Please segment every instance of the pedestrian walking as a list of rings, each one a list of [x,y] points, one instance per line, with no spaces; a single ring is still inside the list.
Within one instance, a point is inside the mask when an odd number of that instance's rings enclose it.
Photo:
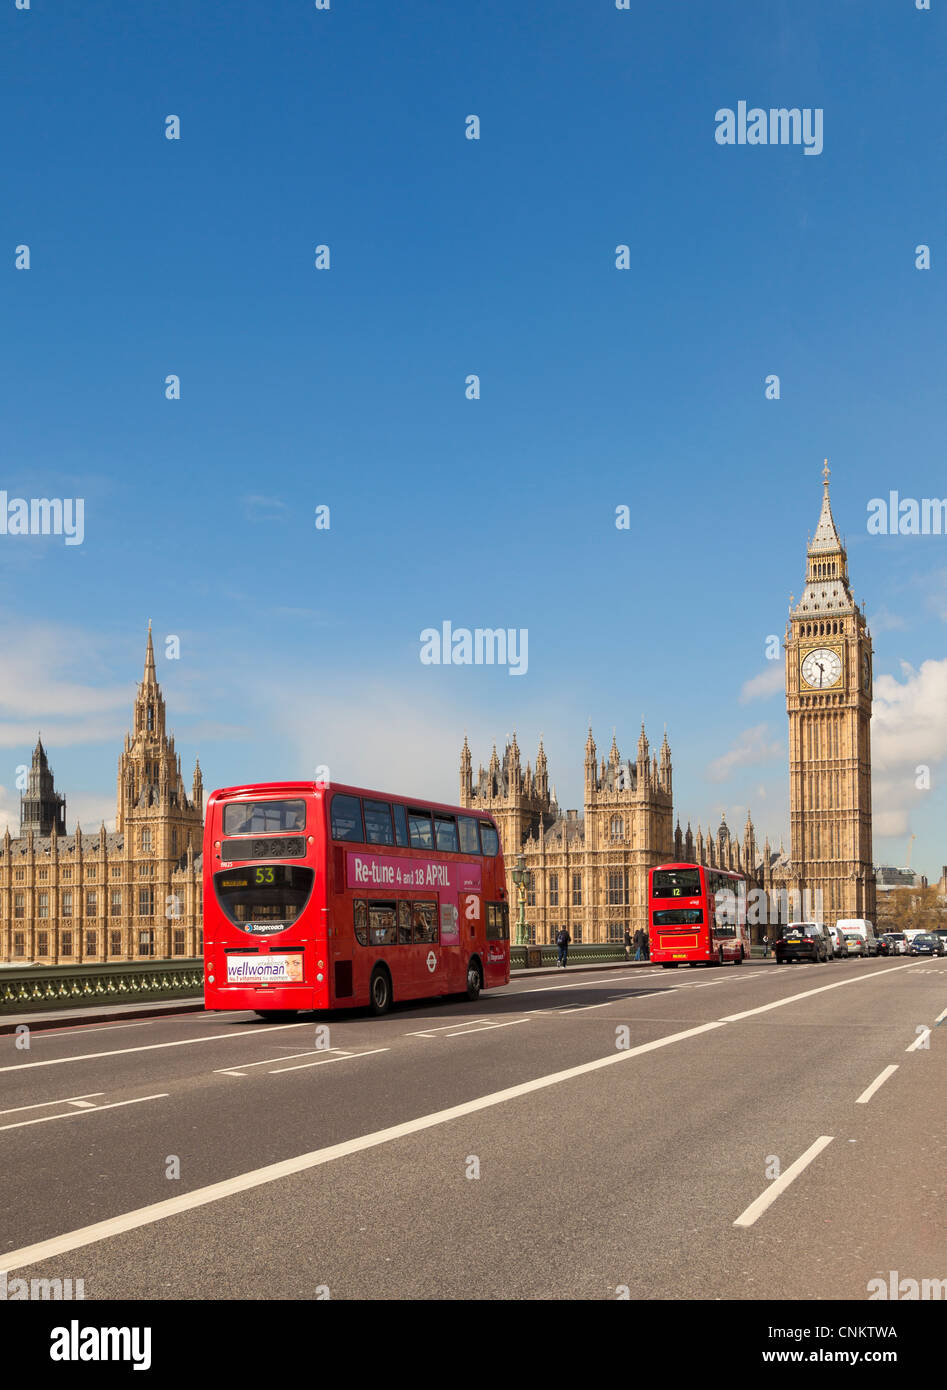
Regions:
[[[768,958],[769,952],[769,939],[767,934],[764,934],[762,938],[763,954],[764,959]]]
[[[642,958],[643,942],[644,932],[639,928],[635,931],[634,939],[635,951],[634,960],[639,962]]]
[[[632,938],[630,933],[626,928],[624,935],[625,960],[630,960],[631,956]]]
[[[567,968],[567,962],[568,948],[571,941],[571,935],[566,927],[562,927],[558,933],[556,939],[558,950],[558,967]]]

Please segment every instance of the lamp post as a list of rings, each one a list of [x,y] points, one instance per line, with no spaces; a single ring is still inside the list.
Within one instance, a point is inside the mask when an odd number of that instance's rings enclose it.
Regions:
[[[525,867],[525,856],[521,854],[516,857],[516,864],[511,875],[517,893],[518,905],[518,912],[516,932],[516,946],[523,946],[528,945],[525,916],[527,889],[531,882],[532,875]]]

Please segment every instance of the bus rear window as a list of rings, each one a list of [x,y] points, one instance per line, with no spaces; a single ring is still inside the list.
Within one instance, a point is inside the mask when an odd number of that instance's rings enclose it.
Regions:
[[[266,834],[305,830],[305,803],[303,799],[241,802],[226,804],[223,809],[223,835],[233,835]]]
[[[697,925],[703,923],[703,912],[699,909],[670,909],[668,910],[655,910],[652,915],[654,926],[668,927]]]
[[[302,866],[279,864],[259,864],[221,870],[214,875],[214,888],[218,903],[229,921],[250,935],[268,936],[284,930],[296,920],[311,896],[315,876],[313,870]]]
[[[656,898],[667,898],[699,896],[701,892],[699,868],[687,868],[685,869],[654,870],[652,878],[652,896]]]

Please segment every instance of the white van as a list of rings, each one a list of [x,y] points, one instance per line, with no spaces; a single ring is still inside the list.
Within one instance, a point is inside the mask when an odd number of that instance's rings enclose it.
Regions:
[[[873,924],[866,919],[839,919],[836,923],[837,930],[844,935],[854,934],[860,936],[864,943],[864,955],[869,956],[878,956],[878,939],[875,934]]]

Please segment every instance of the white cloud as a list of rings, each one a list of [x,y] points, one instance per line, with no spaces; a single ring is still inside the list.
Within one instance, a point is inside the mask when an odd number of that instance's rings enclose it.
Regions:
[[[777,758],[786,758],[784,745],[770,737],[768,724],[763,723],[743,731],[728,752],[710,762],[705,770],[705,776],[712,782],[725,782],[735,769],[767,762]]]
[[[783,661],[775,661],[768,664],[763,671],[743,683],[739,697],[740,703],[746,703],[755,699],[767,697],[784,690],[785,682],[785,667]]]
[[[947,763],[947,660],[927,660],[916,669],[905,662],[901,663],[902,681],[891,675],[876,676],[871,727],[873,784],[873,833],[878,837],[907,835],[913,811],[925,809],[931,792],[918,787],[919,769],[929,769],[932,784],[939,782]]]
[[[903,630],[908,626],[906,620],[901,616],[891,613],[884,605],[868,618],[868,626],[873,635],[886,631]]]

